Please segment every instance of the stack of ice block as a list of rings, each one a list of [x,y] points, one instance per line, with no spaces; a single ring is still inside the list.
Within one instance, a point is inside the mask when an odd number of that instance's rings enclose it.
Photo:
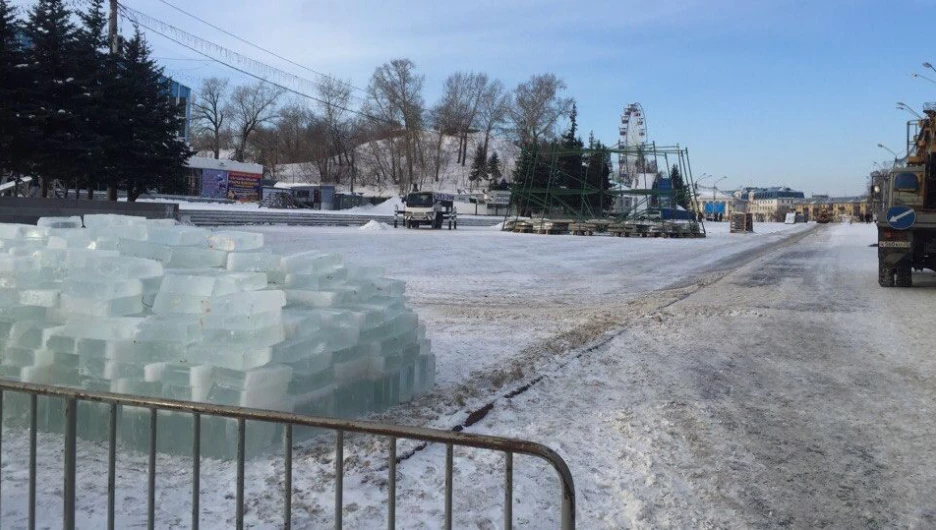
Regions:
[[[405,303],[403,282],[384,278],[382,268],[345,266],[340,255],[313,251],[282,257],[264,247],[262,234],[194,228],[167,221],[115,215],[87,215],[82,218],[41,218],[36,226],[0,224],[0,378],[138,395],[350,418],[407,401],[433,387],[435,367],[424,327]],[[191,417],[160,412],[159,449],[187,453],[191,437]],[[123,408],[120,420],[120,437],[134,447],[148,447],[149,410]],[[233,423],[219,418],[203,418],[204,437],[216,437],[213,456],[228,456],[234,452]],[[108,419],[107,406],[84,403],[80,412],[81,433],[88,438],[103,438]],[[45,399],[40,404],[40,425],[49,430],[61,429],[61,404]],[[248,443],[256,450],[272,444],[279,430],[269,425],[248,429]],[[4,413],[8,418],[25,419],[27,399],[5,401]]]

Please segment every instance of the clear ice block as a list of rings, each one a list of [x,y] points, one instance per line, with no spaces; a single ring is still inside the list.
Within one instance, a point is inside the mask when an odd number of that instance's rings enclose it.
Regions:
[[[171,256],[167,266],[174,268],[192,268],[215,267],[225,267],[227,260],[227,252],[205,248],[189,247],[172,247]]]
[[[211,234],[208,238],[208,243],[209,247],[216,250],[231,251],[246,251],[259,249],[263,247],[264,240],[263,235],[259,233],[232,231],[219,231]]]
[[[119,238],[117,247],[121,255],[154,260],[163,264],[168,264],[172,256],[172,248],[168,246],[147,241],[124,238]]]
[[[265,251],[247,252],[233,251],[228,254],[226,265],[227,270],[246,272],[260,272],[267,273],[275,271],[279,268],[281,259],[278,255]]]
[[[69,295],[62,293],[60,301],[60,308],[63,313],[74,315],[93,316],[102,318],[135,315],[142,313],[144,309],[141,295],[135,295],[105,299]]]
[[[114,214],[85,214],[83,217],[85,227],[90,229],[94,228],[120,226],[137,225],[147,225],[147,219],[142,217]]]
[[[209,231],[204,229],[181,226],[147,226],[148,235],[147,240],[148,242],[175,247],[178,246],[187,246],[206,247],[208,242]]]
[[[328,272],[342,264],[342,257],[338,254],[325,253],[314,251],[311,251],[282,257],[280,265],[282,271],[288,273],[305,273]]]

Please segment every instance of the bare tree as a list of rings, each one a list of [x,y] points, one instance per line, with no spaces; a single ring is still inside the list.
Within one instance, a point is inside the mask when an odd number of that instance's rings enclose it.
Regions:
[[[447,109],[444,105],[444,101],[436,105],[428,114],[428,120],[432,124],[435,134],[432,157],[431,161],[433,166],[432,171],[435,181],[439,181],[441,169],[445,158],[444,141],[446,134],[454,134],[457,129],[453,121],[447,113]],[[459,147],[458,153],[460,157],[461,150]]]
[[[416,74],[414,63],[408,59],[395,59],[375,69],[368,87],[368,112],[387,123],[390,127],[384,131],[390,148],[391,164],[391,174],[399,185],[401,193],[409,190],[410,186],[417,181],[416,172],[421,129],[423,121],[424,103],[422,95],[424,76]],[[405,173],[397,165],[397,160],[404,159]],[[397,152],[402,148],[402,153]]]
[[[311,139],[309,133],[309,128],[314,118],[310,109],[302,102],[295,101],[285,105],[279,110],[277,119],[273,122],[264,125],[258,126],[251,136],[249,146],[245,155],[249,154],[252,159],[262,164],[269,171],[273,178],[277,177],[278,165],[308,161],[313,156]]]
[[[314,114],[303,102],[291,102],[280,109],[275,129],[277,133],[277,147],[281,154],[282,163],[292,163],[308,161],[313,154],[313,136],[310,131],[316,121]]]
[[[228,80],[214,77],[204,80],[196,100],[193,105],[193,120],[198,134],[206,137],[215,159],[218,159],[223,139],[226,135],[230,120],[227,111]]]
[[[320,115],[319,125],[320,133],[324,136],[325,150],[329,158],[337,157],[336,166],[331,164],[324,168],[328,172],[322,174],[323,180],[338,182],[345,172],[353,172],[353,155],[349,155],[349,151],[353,151],[353,147],[350,142],[352,124],[350,104],[352,88],[349,81],[343,81],[330,77],[324,77],[317,84],[318,101],[317,105]]]
[[[441,102],[434,108],[434,115],[436,119],[436,126],[442,133],[456,135],[459,139],[457,162],[466,165],[467,154],[468,134],[476,125],[476,121],[483,98],[489,84],[488,77],[485,73],[468,73],[458,72],[449,76],[445,82]]]
[[[362,116],[357,115],[350,118],[346,123],[346,143],[344,146],[344,155],[348,170],[348,175],[350,187],[350,192],[354,193],[355,180],[359,177],[357,159],[357,146],[361,145],[366,141],[368,133],[368,120]]]
[[[264,166],[264,171],[269,178],[277,179],[277,169],[280,164],[286,163],[284,152],[282,146],[282,137],[281,132],[277,126],[261,126],[254,131],[251,141],[251,159]]]
[[[488,84],[484,92],[479,109],[478,119],[479,127],[484,132],[483,149],[485,156],[488,156],[488,150],[490,138],[496,128],[500,127],[506,122],[510,108],[510,96],[507,92],[503,84],[498,80],[494,80]]]
[[[519,84],[514,91],[509,117],[517,137],[521,144],[537,143],[541,139],[555,135],[555,128],[560,118],[568,114],[572,105],[572,98],[560,98],[560,92],[566,88],[565,83],[552,73],[535,75],[525,82]]]
[[[278,100],[282,93],[281,89],[265,83],[261,81],[251,85],[243,85],[236,88],[232,94],[226,112],[230,115],[236,138],[234,160],[244,161],[250,137],[258,128],[275,120],[278,116],[276,105]]]

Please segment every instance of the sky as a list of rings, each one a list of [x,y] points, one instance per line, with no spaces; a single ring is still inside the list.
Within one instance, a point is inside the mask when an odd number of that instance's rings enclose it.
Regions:
[[[346,80],[362,90],[377,67],[396,58],[410,58],[425,77],[425,99],[429,106],[438,100],[445,77],[457,71],[484,72],[511,88],[535,74],[554,73],[567,83],[564,95],[576,99],[583,136],[591,131],[606,144],[617,144],[620,115],[625,105],[639,101],[646,113],[649,138],[659,144],[687,147],[694,177],[709,173],[721,188],[782,185],[812,194],[855,195],[864,192],[868,172],[894,159],[879,143],[902,155],[906,148],[905,122],[914,116],[894,107],[901,100],[920,112],[925,101],[936,101],[936,71],[924,68],[922,62],[936,62],[930,22],[936,13],[936,0],[615,0],[480,0],[461,2],[377,0],[203,0],[181,3],[176,0],[122,0],[123,4],[209,41],[315,82],[319,72]],[[242,83],[249,79],[153,32],[144,30],[158,60],[170,75],[196,88],[203,78],[221,75]],[[311,70],[299,68],[249,46],[174,9],[172,4]],[[121,31],[132,31],[131,23],[122,19]]]

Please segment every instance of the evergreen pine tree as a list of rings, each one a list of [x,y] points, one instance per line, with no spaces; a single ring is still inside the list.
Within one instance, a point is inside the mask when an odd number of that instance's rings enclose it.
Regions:
[[[23,94],[27,80],[20,65],[24,64],[25,56],[18,40],[17,32],[20,28],[15,9],[7,0],[0,0],[0,81],[0,143],[0,175],[11,173],[20,173],[26,170],[26,161],[23,157],[24,147],[21,143],[20,129],[25,125],[22,120],[21,113]]]
[[[557,168],[561,173],[559,181],[554,184],[572,189],[582,189],[584,183],[582,177],[582,151],[584,144],[581,139],[577,137],[577,106],[573,103],[570,115],[570,125],[568,130],[562,135],[559,146],[561,153],[557,159]]]
[[[79,164],[75,168],[74,183],[77,190],[84,186],[88,188],[90,198],[93,188],[104,182],[109,165],[107,157],[108,153],[108,129],[113,127],[111,122],[121,118],[115,115],[107,98],[107,85],[110,79],[112,62],[108,52],[108,43],[106,34],[107,18],[104,11],[103,0],[91,0],[88,10],[79,14],[83,27],[79,29],[75,62],[80,65],[78,83],[82,88],[81,97],[76,103],[75,113],[80,116],[79,125],[80,142],[83,148],[80,154]]]
[[[500,161],[496,151],[493,151],[487,162],[486,171],[488,180],[496,183],[502,179],[502,172],[500,166]]]
[[[114,165],[109,184],[126,187],[128,201],[134,201],[148,189],[156,189],[165,193],[178,193],[184,189],[184,163],[192,153],[177,135],[183,122],[178,109],[167,97],[167,81],[162,70],[150,57],[150,51],[138,29],[117,56],[115,77],[110,86],[109,100],[120,119],[115,125],[111,140]]]
[[[678,166],[674,164],[671,169],[670,174],[671,186],[672,186],[674,202],[678,205],[687,210],[689,209],[689,198],[686,187],[680,172]]]
[[[532,212],[531,195],[534,189],[538,187],[536,182],[537,160],[539,153],[538,145],[533,143],[525,143],[521,148],[520,156],[516,160],[512,173],[512,188],[511,201],[521,215],[529,216]]]
[[[611,170],[611,154],[607,147],[605,146],[590,133],[589,138],[589,153],[586,159],[585,185],[591,192],[589,196],[590,206],[595,215],[600,215],[612,205],[612,198],[609,193]]]
[[[478,144],[469,173],[468,178],[469,181],[474,182],[487,178],[487,171],[485,154],[482,145]]]
[[[41,195],[46,197],[51,179],[69,180],[83,155],[83,147],[79,141],[82,124],[76,110],[82,97],[82,87],[76,81],[80,75],[79,66],[76,61],[77,31],[71,20],[71,13],[62,0],[39,0],[30,12],[25,31],[31,43],[26,52],[27,64],[25,75],[29,77],[30,82],[25,93],[24,109],[29,123],[21,132],[30,145],[31,170],[41,177]]]

